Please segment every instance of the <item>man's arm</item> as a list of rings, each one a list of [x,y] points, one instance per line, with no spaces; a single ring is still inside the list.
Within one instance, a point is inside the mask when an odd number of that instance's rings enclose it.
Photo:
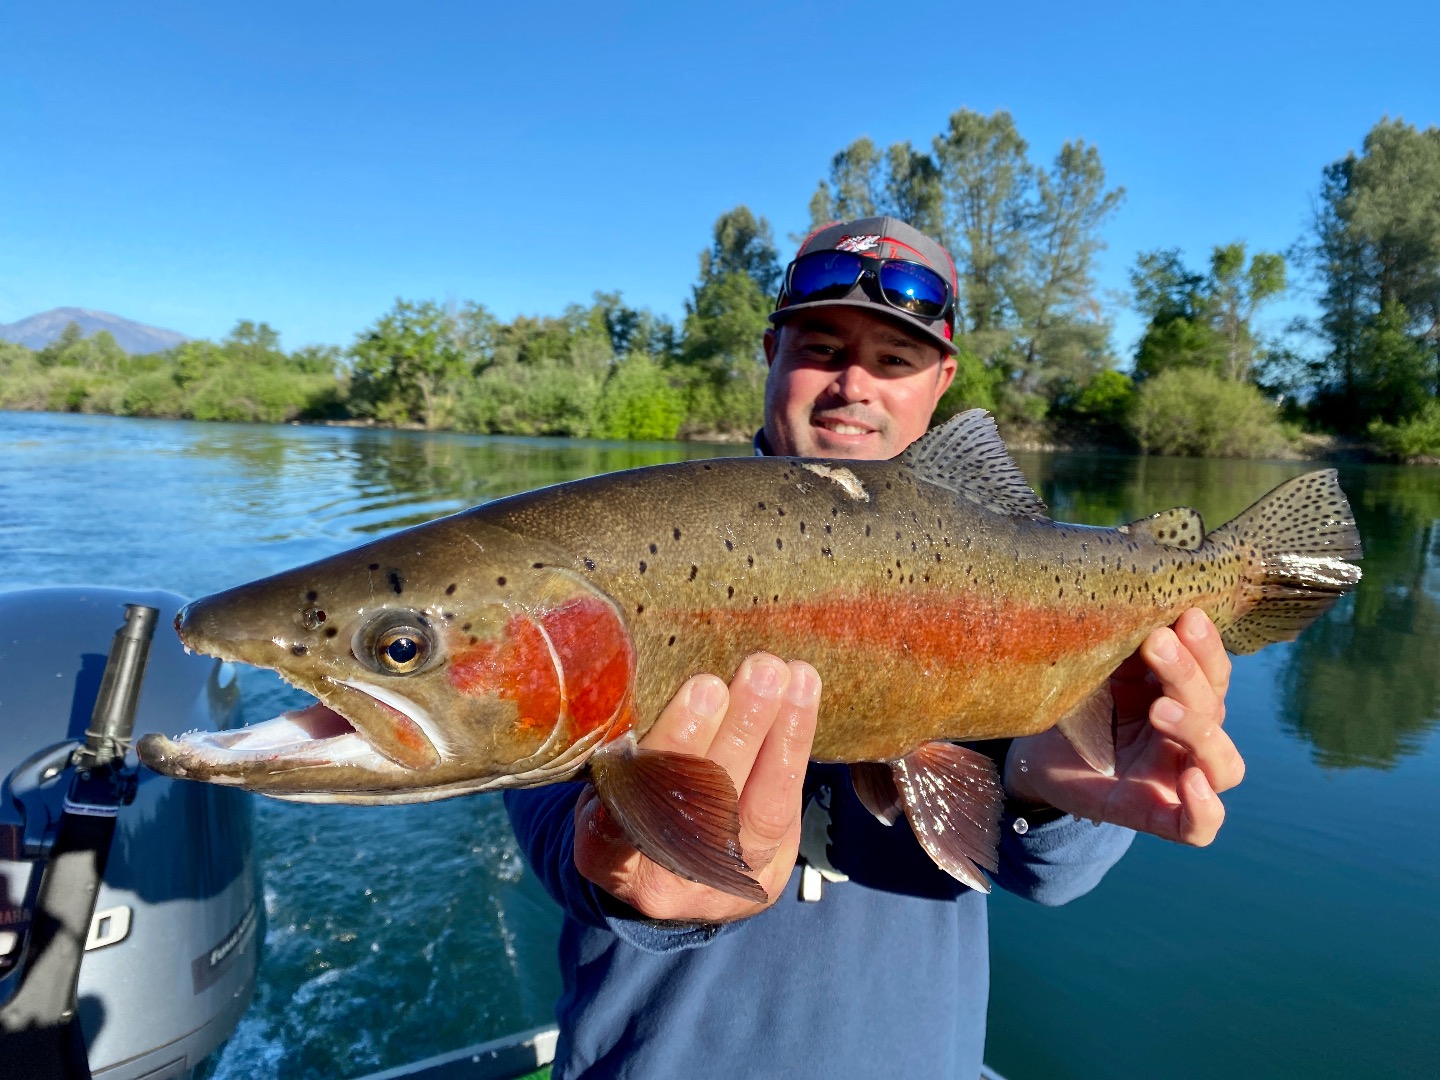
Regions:
[[[1219,794],[1237,785],[1244,778],[1244,760],[1222,726],[1231,665],[1215,626],[1203,612],[1191,609],[1171,628],[1157,628],[1112,677],[1117,717],[1116,768],[1114,777],[1101,776],[1083,761],[1057,729],[1015,741],[1007,757],[1004,784],[1012,799],[1049,805],[1083,818],[1116,824],[1189,845],[1204,846],[1213,841],[1225,817]]]

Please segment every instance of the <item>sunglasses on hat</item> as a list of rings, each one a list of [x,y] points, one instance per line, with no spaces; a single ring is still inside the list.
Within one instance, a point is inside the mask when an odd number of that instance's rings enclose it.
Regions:
[[[781,306],[844,298],[859,284],[895,310],[929,320],[941,319],[949,313],[952,303],[951,286],[941,275],[922,263],[894,258],[875,259],[848,252],[825,250],[804,254],[788,265],[781,294]]]

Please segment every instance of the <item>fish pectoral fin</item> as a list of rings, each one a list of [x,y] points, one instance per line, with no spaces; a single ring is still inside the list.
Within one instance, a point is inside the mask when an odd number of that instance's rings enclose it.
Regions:
[[[1116,719],[1114,699],[1108,681],[1059,720],[1056,725],[1079,755],[1096,771],[1106,776],[1113,776],[1115,772],[1115,737]]]
[[[889,764],[876,762],[857,762],[849,765],[853,789],[862,804],[883,824],[889,826],[894,824],[904,811],[904,805]]]
[[[890,767],[913,832],[936,865],[961,882],[978,891],[988,893],[991,887],[980,868],[996,871],[1004,793],[992,759],[982,753],[946,742],[926,743]]]
[[[673,874],[759,904],[769,900],[764,888],[750,876],[740,843],[738,798],[728,773],[717,763],[701,756],[639,748],[631,738],[622,738],[599,750],[590,760],[591,778],[603,805],[637,850]]]

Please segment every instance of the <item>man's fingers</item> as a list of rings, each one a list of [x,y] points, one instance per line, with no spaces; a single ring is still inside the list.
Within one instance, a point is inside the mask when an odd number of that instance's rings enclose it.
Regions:
[[[729,703],[729,691],[724,682],[714,675],[703,674],[692,677],[683,684],[638,745],[647,749],[678,752],[702,756],[707,754],[724,717]]]
[[[1199,847],[1208,846],[1215,838],[1224,820],[1225,813],[1223,802],[1212,788],[1203,772],[1197,768],[1190,768],[1183,773],[1178,790],[1181,801],[1179,809],[1179,834],[1177,838],[1180,842]]]
[[[1155,729],[1185,749],[1214,792],[1230,790],[1242,781],[1245,770],[1243,758],[1212,710],[1189,710],[1172,697],[1157,698],[1150,708],[1150,717]]]
[[[730,685],[728,706],[709,746],[708,756],[729,772],[737,792],[743,792],[757,756],[780,711],[791,676],[790,668],[779,658],[767,653],[755,653],[744,660]]]
[[[741,839],[747,861],[757,869],[768,865],[777,850],[795,828],[800,814],[805,773],[815,731],[821,685],[818,673],[808,663],[797,661],[788,665],[790,676],[779,709],[749,772],[740,800]]]
[[[1179,639],[1190,653],[1205,676],[1216,696],[1222,703],[1228,688],[1231,671],[1231,661],[1218,631],[1207,615],[1198,609],[1191,609],[1183,614],[1174,627]]]

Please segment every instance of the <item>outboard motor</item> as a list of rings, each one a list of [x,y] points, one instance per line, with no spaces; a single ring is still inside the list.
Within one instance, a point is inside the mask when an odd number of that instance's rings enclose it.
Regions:
[[[158,608],[157,626],[133,718],[138,729],[177,734],[197,728],[217,730],[235,726],[239,695],[231,665],[185,652],[168,628],[184,598],[165,592],[53,587],[0,593],[0,941],[0,1017],[25,997],[25,980],[46,962],[33,946],[74,944],[39,905],[46,869],[58,870],[57,836],[74,836],[77,815],[102,813],[106,799],[121,804],[90,920],[78,979],[78,1021],[84,1040],[76,1072],[105,1080],[168,1080],[185,1078],[229,1036],[252,998],[263,926],[258,873],[252,856],[249,796],[212,785],[179,783],[135,767],[131,753],[94,800],[74,795],[92,775],[85,771],[87,735],[117,628],[127,623],[127,604]],[[12,1027],[0,1026],[0,1077],[9,1077],[5,1042]]]

